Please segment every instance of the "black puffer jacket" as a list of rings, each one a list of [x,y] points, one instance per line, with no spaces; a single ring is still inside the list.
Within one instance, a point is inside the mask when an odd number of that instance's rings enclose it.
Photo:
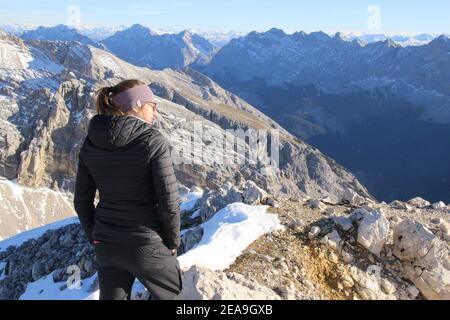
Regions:
[[[131,116],[95,115],[90,122],[87,136],[80,151],[74,198],[75,209],[88,238],[92,240],[124,244],[146,244],[160,239],[172,250],[179,246],[180,219],[177,183],[167,140],[154,128],[142,120]],[[96,190],[98,188],[100,200],[97,207],[93,206]]]

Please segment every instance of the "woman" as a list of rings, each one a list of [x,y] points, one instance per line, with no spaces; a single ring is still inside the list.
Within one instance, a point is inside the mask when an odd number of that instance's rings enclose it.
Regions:
[[[176,179],[170,154],[170,149],[167,141],[151,124],[155,117],[157,105],[152,92],[143,82],[136,80],[128,80],[111,87],[100,89],[97,99],[97,114],[90,122],[87,136],[80,151],[74,198],[75,208],[86,235],[95,248],[101,300],[119,300],[130,299],[132,286],[137,277],[148,290],[154,299],[165,300],[176,299],[182,290],[182,277],[176,254],[180,241],[180,225],[179,202]],[[93,206],[97,188],[100,200],[97,207]]]

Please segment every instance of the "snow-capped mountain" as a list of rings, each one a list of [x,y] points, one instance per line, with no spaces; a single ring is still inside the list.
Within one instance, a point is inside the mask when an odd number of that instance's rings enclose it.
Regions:
[[[442,191],[450,186],[448,164],[450,157],[450,144],[438,137],[450,134],[450,39],[445,36],[439,36],[426,45],[403,47],[391,39],[382,42],[366,43],[359,39],[351,40],[341,32],[331,37],[321,32],[287,34],[277,28],[263,33],[253,32],[245,37],[233,40],[216,54],[209,65],[201,70],[223,86],[254,105],[287,128],[290,132],[306,140],[352,170],[378,198],[387,200],[411,198],[419,194],[433,200],[441,199],[450,200],[449,196]],[[379,158],[382,153],[389,159],[381,164]]]
[[[203,65],[208,63],[218,49],[209,42],[209,41],[198,35],[188,31],[184,31],[176,34],[161,34],[141,25],[137,24],[125,30],[117,32],[116,34],[106,39],[102,42],[109,50],[119,57],[136,65],[149,67],[154,69],[175,68],[183,68],[190,65]]]
[[[81,25],[76,28],[78,32],[94,41],[99,42],[115,34],[116,32],[125,30],[128,27],[124,26],[116,26],[118,27],[110,26],[97,26],[85,25]]]
[[[85,45],[100,46],[91,39],[86,36],[81,34],[77,29],[64,25],[58,25],[53,27],[44,27],[42,26],[36,29],[23,32],[20,37],[25,40],[33,40],[56,41],[76,41]]]
[[[390,39],[399,44],[403,46],[418,46],[428,44],[428,43],[440,36],[438,34],[430,33],[425,33],[417,35],[408,35],[392,34],[392,35],[380,33],[381,34],[367,33],[350,33],[346,34],[349,40],[353,40],[358,39],[363,41],[367,43],[371,43],[383,41]]]
[[[30,24],[23,24],[19,25],[9,24],[0,24],[0,31],[6,32],[14,35],[19,36],[24,32],[37,29],[40,25]]]
[[[197,29],[190,29],[189,31],[192,33],[197,34],[202,37],[206,39],[214,45],[219,48],[221,48],[227,44],[233,39],[239,38],[244,36],[248,33],[244,32],[232,31],[204,31]]]

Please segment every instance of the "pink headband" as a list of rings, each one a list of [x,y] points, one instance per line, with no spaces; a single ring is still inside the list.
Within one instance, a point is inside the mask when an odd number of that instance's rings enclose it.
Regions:
[[[124,91],[116,95],[112,98],[113,102],[123,111],[127,112],[131,110],[136,107],[141,107],[149,102],[154,102],[154,95],[150,88],[146,85],[139,85]]]

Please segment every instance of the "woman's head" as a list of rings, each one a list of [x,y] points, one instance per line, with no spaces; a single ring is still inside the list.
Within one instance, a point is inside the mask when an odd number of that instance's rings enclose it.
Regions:
[[[126,80],[114,86],[101,88],[98,92],[96,107],[97,113],[101,114],[122,115],[129,115],[136,116],[151,124],[156,114],[156,103],[152,92],[145,83],[139,80]]]

